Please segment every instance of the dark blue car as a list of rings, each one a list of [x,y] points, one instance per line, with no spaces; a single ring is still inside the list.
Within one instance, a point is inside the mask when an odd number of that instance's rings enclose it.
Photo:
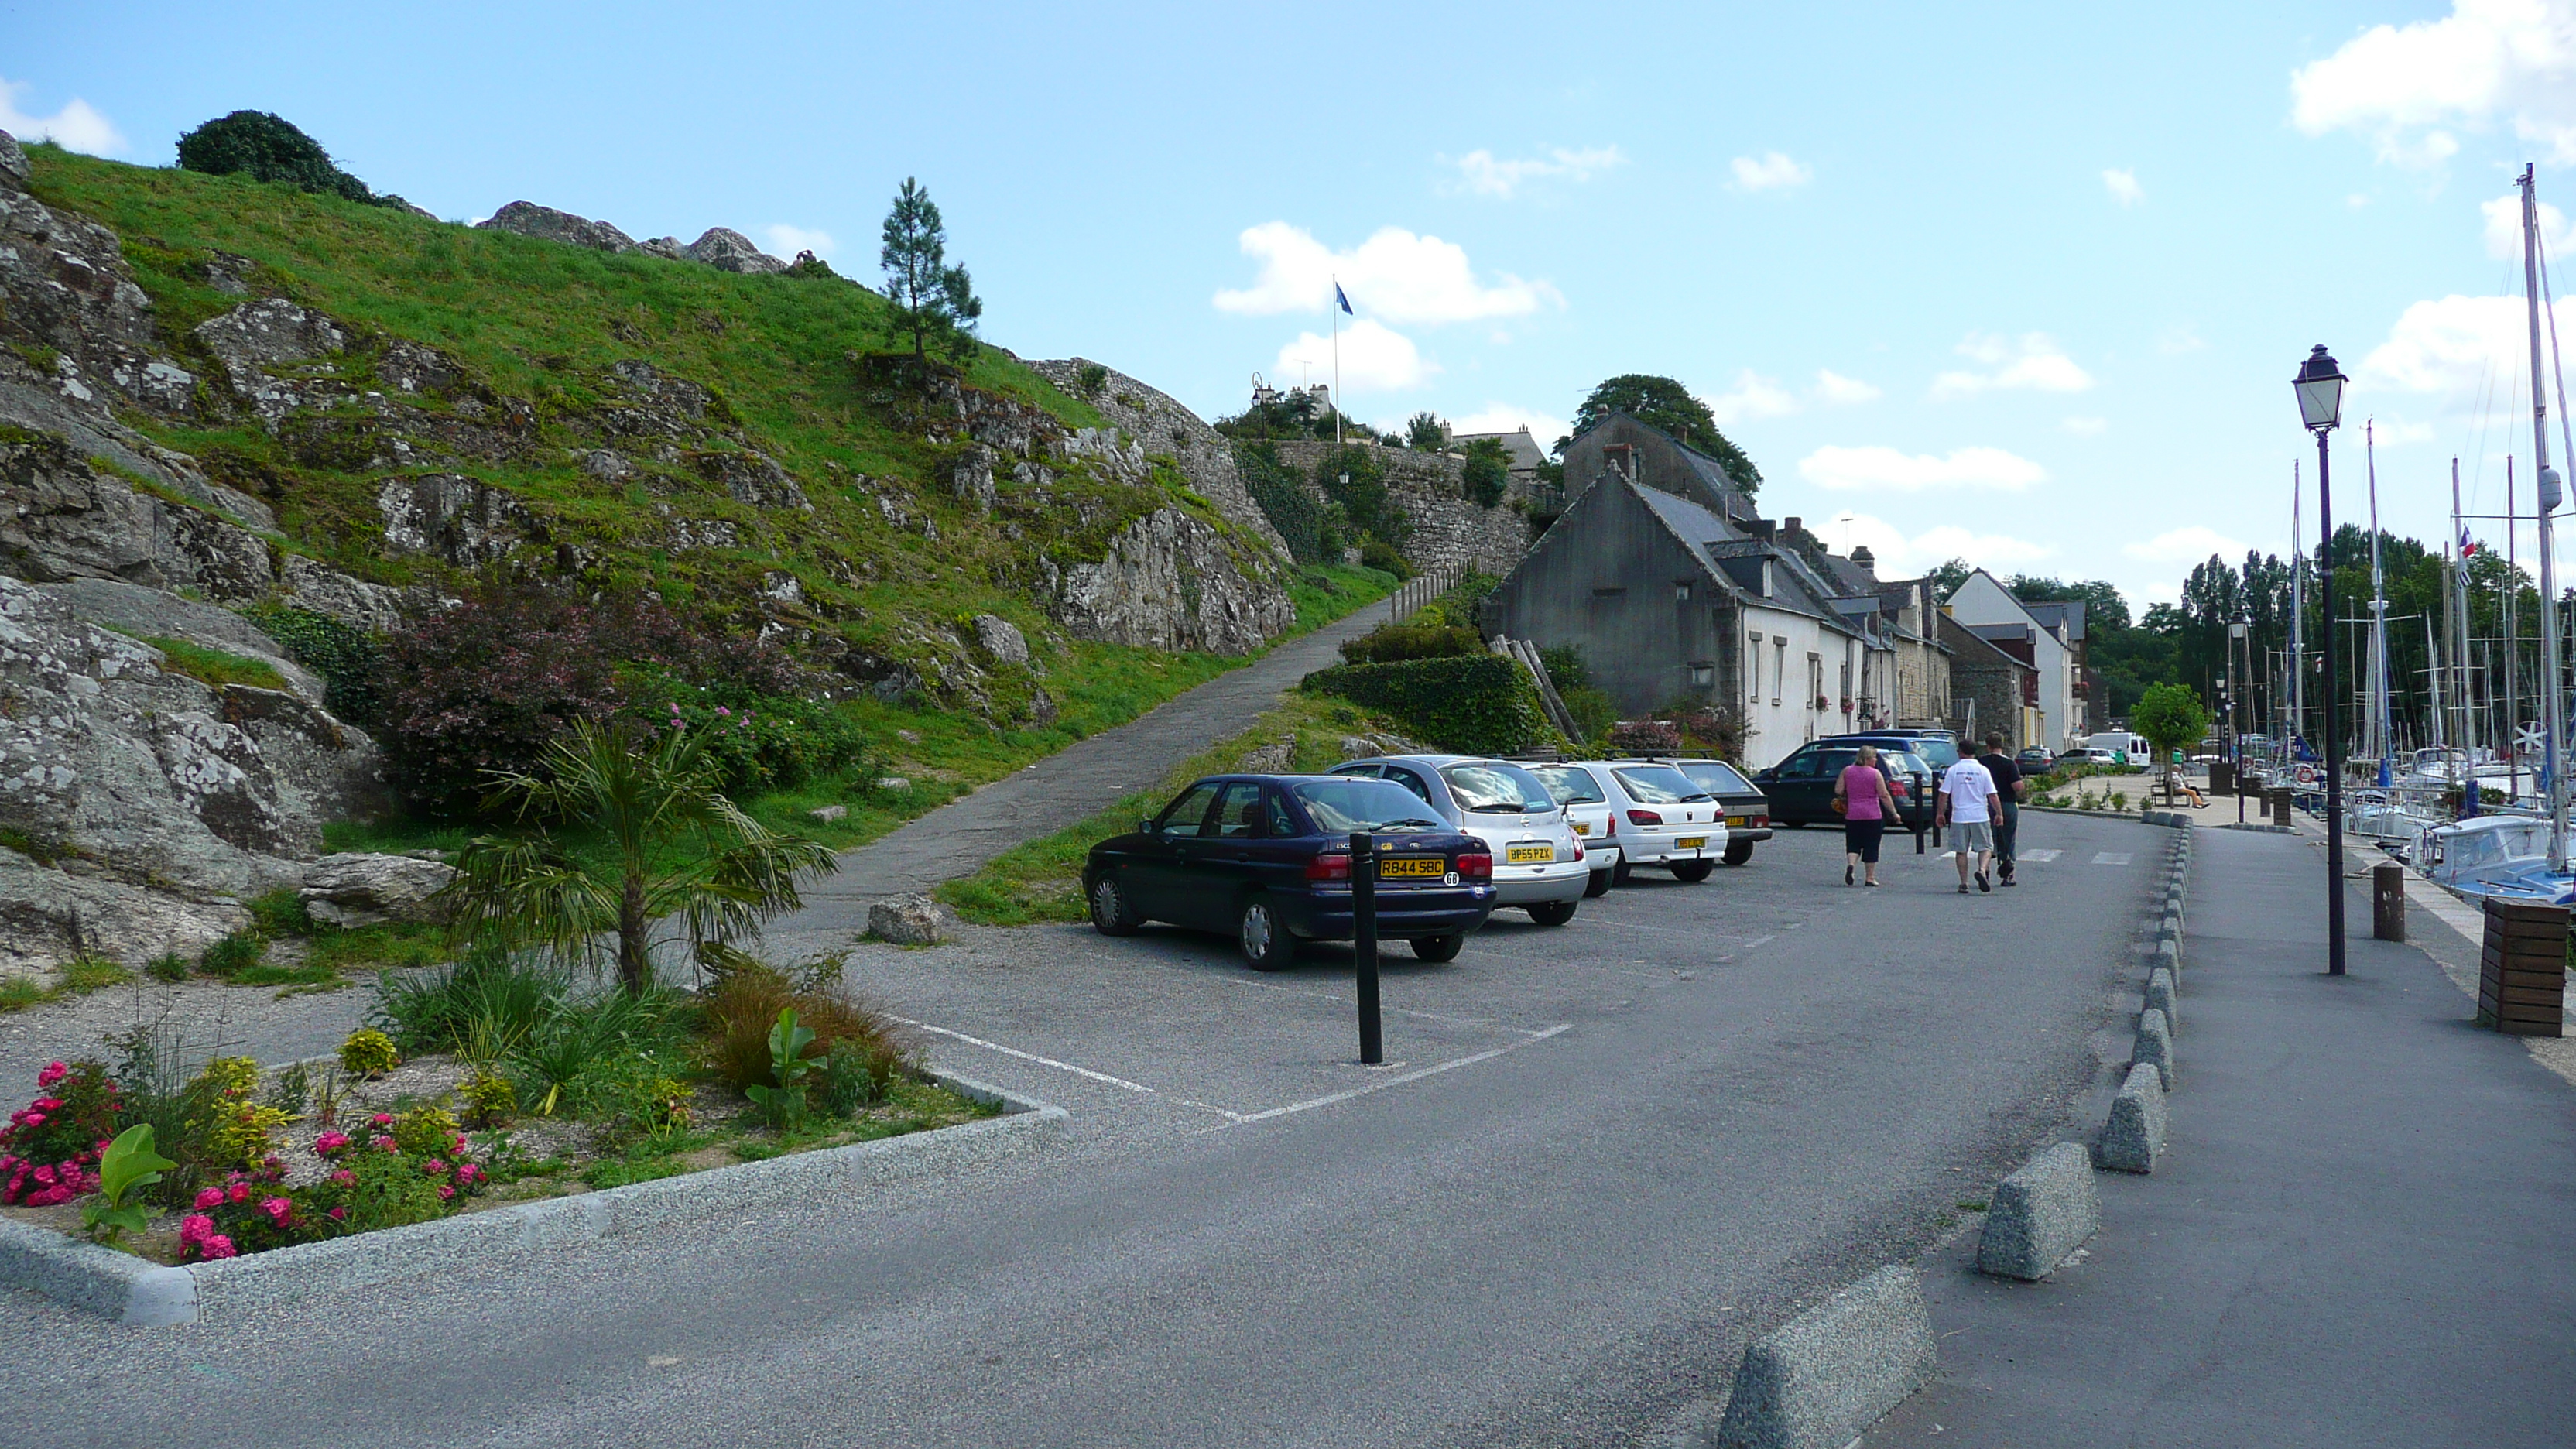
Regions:
[[[1406,940],[1422,961],[1449,962],[1495,907],[1489,848],[1436,818],[1413,793],[1384,780],[1332,776],[1228,775],[1199,780],[1138,830],[1102,842],[1090,850],[1083,881],[1093,923],[1103,934],[1128,935],[1148,920],[1234,934],[1248,963],[1258,970],[1278,970],[1292,964],[1298,940],[1348,940],[1354,935],[1349,837],[1353,831],[1372,831],[1378,847],[1377,918],[1380,938]]]

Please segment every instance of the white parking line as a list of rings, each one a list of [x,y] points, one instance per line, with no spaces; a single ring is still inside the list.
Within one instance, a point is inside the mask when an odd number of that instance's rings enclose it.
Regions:
[[[2058,849],[2037,849],[2017,853],[2016,859],[2020,862],[2044,863],[2054,861],[2064,853]]]
[[[2091,863],[2097,865],[2124,866],[2131,863],[2132,854],[2128,852],[2106,852],[2097,852],[2093,857]]]
[[[1485,1061],[1549,1038],[1571,1029],[1572,1023],[1560,1023],[1525,1040],[1407,1072],[1365,1086],[1234,1118],[1237,1124],[1257,1122],[1336,1104],[1461,1067]]]
[[[1143,1095],[1164,1096],[1160,1091],[1145,1085],[1041,1055],[1006,1046],[950,1029],[906,1018],[888,1017],[893,1021],[960,1041],[967,1044],[1066,1072]],[[1173,1099],[1183,1104],[1211,1112],[1233,1121],[1246,1120],[1241,1114],[1192,1099]]]
[[[1487,1019],[1457,1017],[1398,1007],[1382,1008],[1389,1013],[1446,1024],[1503,1031],[1527,1037],[1536,1037],[1542,1033]],[[1287,986],[1272,982],[1221,978],[1236,986],[1307,996],[1343,1004],[1353,1004],[1353,997],[1325,990]]]

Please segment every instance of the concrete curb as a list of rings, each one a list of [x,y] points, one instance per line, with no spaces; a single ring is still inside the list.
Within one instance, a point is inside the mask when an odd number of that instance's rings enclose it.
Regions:
[[[177,1324],[220,1313],[229,1315],[355,1287],[435,1274],[461,1254],[484,1258],[515,1251],[556,1248],[818,1198],[856,1186],[928,1175],[1032,1151],[1063,1134],[1069,1116],[1063,1108],[970,1080],[933,1072],[931,1080],[965,1097],[1001,1108],[1004,1115],[957,1126],[531,1202],[208,1263],[168,1268],[25,1225],[0,1223],[0,1285],[28,1288],[78,1307],[134,1323]]]
[[[2171,1029],[2168,1019],[2161,1010],[2148,1009],[2142,1011],[2131,1061],[2152,1066],[2158,1071],[2161,1088],[2168,1094],[2176,1088],[2177,1073]]]
[[[2178,981],[2184,967],[2179,948],[2179,941],[2173,938],[2162,938],[2156,942],[2154,952],[2155,964],[2150,970],[2162,969],[2170,971]]]
[[[2178,1036],[2179,1026],[2176,999],[2176,980],[2168,970],[2158,967],[2151,975],[2144,994],[2144,1007],[2163,1013],[2169,1032]]]
[[[2156,1068],[2143,1062],[2132,1066],[2114,1101],[2098,1150],[2099,1165],[2111,1170],[2150,1175],[2165,1149],[2167,1118],[2165,1094]]]
[[[1981,1273],[2033,1282],[2043,1278],[2101,1229],[2100,1206],[2091,1159],[2081,1144],[2065,1141],[2042,1151],[1995,1188],[1981,1232],[1975,1268]]]
[[[1938,1367],[1937,1342],[1915,1268],[1891,1264],[1748,1345],[1715,1439],[1721,1449],[1841,1449],[1927,1382]]]

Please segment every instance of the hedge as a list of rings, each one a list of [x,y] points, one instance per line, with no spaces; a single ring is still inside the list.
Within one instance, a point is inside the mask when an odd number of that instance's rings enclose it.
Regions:
[[[1515,663],[1499,655],[1485,654],[1332,667],[1307,675],[1299,687],[1305,692],[1339,697],[1394,718],[1432,747],[1464,753],[1502,754],[1558,742],[1556,733],[1546,722],[1531,681]]]

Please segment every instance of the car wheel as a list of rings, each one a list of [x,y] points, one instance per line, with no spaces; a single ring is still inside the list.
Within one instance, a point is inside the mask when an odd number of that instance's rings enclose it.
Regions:
[[[1705,880],[1713,871],[1715,863],[1705,860],[1675,863],[1671,868],[1676,879],[1685,883],[1695,883]]]
[[[1103,934],[1113,936],[1134,935],[1143,921],[1135,914],[1115,876],[1104,875],[1095,881],[1089,893],[1090,916],[1095,928]]]
[[[1443,963],[1455,960],[1463,945],[1463,936],[1458,934],[1411,938],[1409,944],[1416,958],[1426,962]]]
[[[1730,866],[1740,866],[1746,864],[1752,858],[1754,843],[1748,840],[1729,843],[1723,855],[1724,863]]]
[[[1281,971],[1294,963],[1295,946],[1266,897],[1255,895],[1244,902],[1238,918],[1238,943],[1247,964],[1259,971]]]
[[[1591,871],[1584,894],[1588,898],[1597,898],[1608,893],[1615,883],[1615,869]]]
[[[1633,869],[1631,864],[1623,858],[1614,869],[1612,879],[1613,885],[1624,886],[1630,884]]]
[[[1526,908],[1531,920],[1540,926],[1553,927],[1562,926],[1574,919],[1578,903],[1573,901],[1534,903]]]

